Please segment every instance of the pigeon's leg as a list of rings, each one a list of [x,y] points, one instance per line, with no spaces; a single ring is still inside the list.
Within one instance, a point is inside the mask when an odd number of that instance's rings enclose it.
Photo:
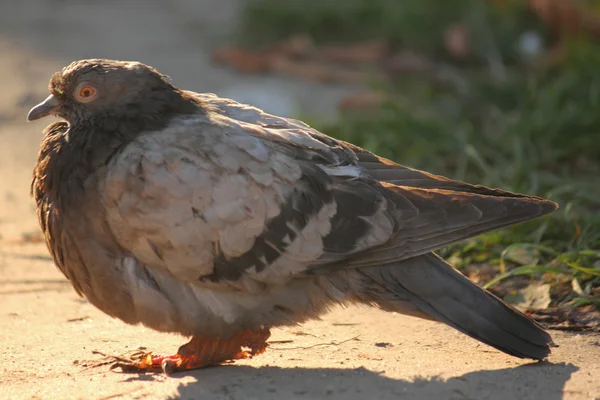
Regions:
[[[161,369],[166,373],[201,368],[241,359],[246,359],[264,353],[268,345],[266,342],[270,335],[269,329],[265,329],[258,331],[244,331],[231,338],[226,340],[199,336],[192,337],[191,341],[180,347],[176,355],[170,356],[156,356],[146,355],[139,363],[137,367],[142,370],[157,370]]]

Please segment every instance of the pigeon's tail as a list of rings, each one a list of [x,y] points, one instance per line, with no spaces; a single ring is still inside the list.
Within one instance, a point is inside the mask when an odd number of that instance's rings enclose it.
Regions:
[[[551,336],[533,320],[509,306],[493,295],[473,283],[432,252],[431,253],[385,266],[365,267],[358,269],[365,277],[363,283],[369,289],[361,291],[361,300],[374,303],[386,310],[424,317],[430,316],[480,341],[516,357],[541,360],[550,354],[550,347],[554,346]]]

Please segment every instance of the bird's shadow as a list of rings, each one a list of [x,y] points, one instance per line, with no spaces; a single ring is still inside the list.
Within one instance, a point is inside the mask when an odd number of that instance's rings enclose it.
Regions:
[[[171,398],[192,399],[340,399],[348,400],[365,399],[531,399],[559,400],[563,398],[565,384],[579,368],[572,364],[553,364],[545,362],[497,370],[488,370],[473,372],[447,379],[416,377],[410,380],[394,379],[363,368],[353,369],[311,368],[282,368],[270,366],[257,368],[246,366],[227,366],[173,375],[174,379],[193,376],[196,381],[180,383],[177,396]]]

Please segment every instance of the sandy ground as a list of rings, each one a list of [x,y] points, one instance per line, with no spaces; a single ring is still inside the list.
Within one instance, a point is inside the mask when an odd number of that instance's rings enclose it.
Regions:
[[[254,360],[172,376],[127,374],[110,371],[108,365],[93,366],[104,357],[100,353],[117,355],[143,346],[157,353],[173,353],[186,339],[154,332],[139,326],[128,326],[106,316],[78,297],[53,265],[43,244],[21,240],[38,235],[38,228],[28,190],[31,172],[45,121],[29,124],[23,122],[29,108],[47,95],[46,84],[51,73],[76,58],[101,57],[141,60],[170,75],[176,84],[185,88],[248,98],[276,112],[297,112],[328,117],[334,115],[336,100],[353,88],[333,87],[272,77],[241,77],[209,64],[209,50],[226,39],[240,8],[240,1],[217,0],[157,2],[125,1],[89,2],[69,0],[23,1],[0,0],[0,74],[3,83],[0,92],[0,284],[0,399],[40,398],[95,399],[131,398],[238,399],[393,399],[402,398],[473,399],[600,399],[600,336],[554,332],[555,341],[560,344],[546,363],[534,364],[502,354],[440,324],[360,308],[338,309],[318,321],[295,328],[274,331],[270,351]]]

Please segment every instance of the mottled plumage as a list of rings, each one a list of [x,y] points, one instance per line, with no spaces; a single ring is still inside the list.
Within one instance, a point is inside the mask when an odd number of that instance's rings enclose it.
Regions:
[[[82,60],[53,75],[50,85],[51,97],[30,112],[30,120],[54,113],[67,121],[52,123],[45,132],[32,186],[42,229],[57,265],[78,292],[103,311],[128,323],[140,323],[158,330],[226,340],[242,332],[298,323],[318,316],[334,304],[356,302],[369,304],[389,310],[438,320],[514,356],[538,359],[548,356],[551,338],[534,322],[475,285],[430,251],[469,237],[546,214],[557,206],[544,199],[458,182],[395,164],[353,145],[329,137],[296,120],[281,118],[212,94],[198,94],[176,88],[158,71],[139,63],[102,60]]]

